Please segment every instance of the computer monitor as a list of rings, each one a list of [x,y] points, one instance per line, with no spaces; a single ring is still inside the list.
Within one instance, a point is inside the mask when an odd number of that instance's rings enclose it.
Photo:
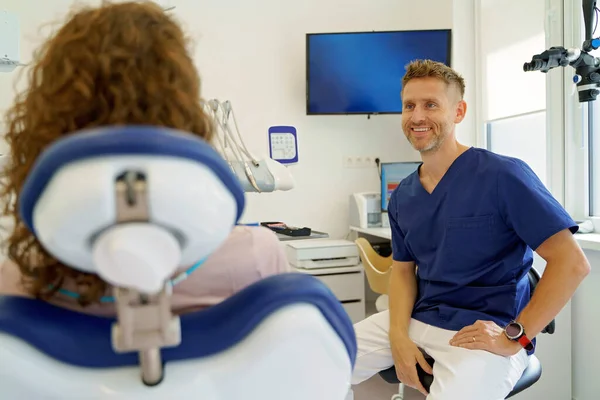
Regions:
[[[416,171],[421,162],[395,162],[391,163],[381,163],[381,212],[388,212],[388,203],[391,195],[395,188],[399,185],[401,181],[415,171]]]

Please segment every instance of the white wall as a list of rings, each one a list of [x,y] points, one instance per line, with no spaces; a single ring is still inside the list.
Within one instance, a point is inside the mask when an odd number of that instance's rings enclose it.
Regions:
[[[600,332],[600,296],[598,292],[600,285],[600,272],[598,268],[600,264],[600,251],[585,251],[592,268],[591,272],[579,288],[572,301],[572,314],[573,328],[572,332],[573,394],[573,400],[594,400],[598,398],[600,393],[600,380],[597,373],[600,368],[600,347],[598,343],[598,336]]]
[[[284,193],[250,195],[245,220],[279,220],[328,232],[334,237],[346,236],[348,224],[348,198],[351,193],[361,191],[379,191],[376,169],[345,169],[342,165],[343,155],[377,155],[383,161],[417,160],[418,156],[408,145],[401,131],[400,116],[379,116],[368,119],[364,116],[305,116],[305,33],[313,32],[446,28],[452,27],[452,1],[436,1],[436,11],[431,13],[431,5],[424,2],[381,0],[375,5],[370,1],[316,0],[283,3],[276,0],[250,1],[236,1],[236,13],[229,12],[230,3],[212,1],[202,6],[204,12],[195,16],[195,31],[202,35],[198,48],[198,61],[205,80],[204,92],[206,96],[231,99],[238,112],[239,121],[253,151],[266,152],[266,132],[269,125],[284,124],[296,125],[299,135],[299,164],[291,168],[297,183],[296,190]],[[177,6],[178,15],[192,15],[196,6],[190,1]],[[415,15],[427,15],[427,18],[414,18]]]
[[[461,0],[461,6],[453,6],[452,0],[437,0],[430,2],[387,0],[370,1],[364,0],[308,0],[292,2],[276,0],[246,0],[220,1],[169,0],[170,5],[176,6],[174,11],[195,41],[195,59],[202,75],[204,97],[231,101],[241,130],[251,151],[264,156],[268,155],[267,130],[272,125],[292,125],[297,128],[300,163],[290,167],[297,183],[296,188],[289,192],[249,195],[244,221],[282,220],[291,224],[328,232],[333,237],[344,237],[348,230],[348,197],[353,192],[379,190],[376,168],[352,169],[343,167],[343,156],[354,155],[378,156],[383,162],[391,161],[418,160],[418,154],[411,149],[401,132],[400,115],[367,117],[363,116],[305,116],[305,33],[318,32],[454,28],[454,49],[453,64],[467,78],[467,99],[473,111],[475,86],[472,23],[463,21],[473,10],[465,5],[473,2]],[[23,30],[22,55],[25,62],[43,35],[36,34],[41,23],[53,20],[69,8],[71,0],[22,1],[4,0],[3,8],[19,13]],[[475,114],[467,114],[467,118],[458,129],[459,138],[468,144],[475,144]],[[0,75],[0,112],[10,103],[12,73]]]
[[[458,140],[466,145],[477,146],[478,144],[477,118],[479,106],[477,102],[477,93],[478,89],[477,80],[476,37],[475,33],[476,29],[476,19],[475,6],[476,0],[457,0],[453,2],[452,35],[453,33],[453,49],[452,66],[462,74],[465,80],[465,100],[467,104],[467,112],[465,117],[461,124],[457,126],[456,132]]]

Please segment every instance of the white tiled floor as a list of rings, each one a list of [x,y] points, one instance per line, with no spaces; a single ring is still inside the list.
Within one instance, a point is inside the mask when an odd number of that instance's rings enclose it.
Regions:
[[[354,400],[390,400],[392,396],[397,393],[397,385],[393,385],[389,384],[379,377],[379,375],[376,375],[368,380],[354,387],[353,386],[354,396]]]

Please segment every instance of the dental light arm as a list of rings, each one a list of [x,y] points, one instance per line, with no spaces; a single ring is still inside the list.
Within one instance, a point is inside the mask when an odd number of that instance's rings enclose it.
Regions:
[[[271,192],[280,190],[286,191],[294,188],[294,181],[288,169],[278,162],[269,158],[257,159],[247,148],[240,133],[236,119],[230,101],[221,102],[215,98],[205,103],[205,109],[211,117],[216,128],[215,143],[217,149],[228,163],[231,169],[240,181],[245,192]],[[229,121],[233,119],[233,127]]]
[[[573,80],[577,87],[580,102],[586,102],[595,101],[600,91],[600,60],[588,53],[599,48],[600,48],[600,38],[593,38],[594,27],[597,22],[594,17],[597,10],[596,5],[596,0],[583,0],[582,7],[585,26],[585,39],[581,49],[573,48],[568,49],[559,46],[553,47],[539,54],[533,56],[531,62],[525,63],[523,67],[525,72],[532,71],[540,71],[546,73],[551,69],[558,67],[572,66],[576,73]]]

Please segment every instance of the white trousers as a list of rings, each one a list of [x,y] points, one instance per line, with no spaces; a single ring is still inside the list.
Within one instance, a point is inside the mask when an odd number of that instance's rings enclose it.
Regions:
[[[449,342],[456,332],[435,327],[412,319],[409,328],[409,337],[418,347],[435,360],[433,367],[434,379],[426,400],[504,400],[520,378],[528,363],[528,356],[524,349],[512,357],[499,356],[483,350],[472,350],[451,346]],[[394,364],[391,352],[388,334],[390,323],[387,309],[355,324],[358,347],[357,357],[351,384],[355,385],[369,378],[380,371],[389,368]]]

